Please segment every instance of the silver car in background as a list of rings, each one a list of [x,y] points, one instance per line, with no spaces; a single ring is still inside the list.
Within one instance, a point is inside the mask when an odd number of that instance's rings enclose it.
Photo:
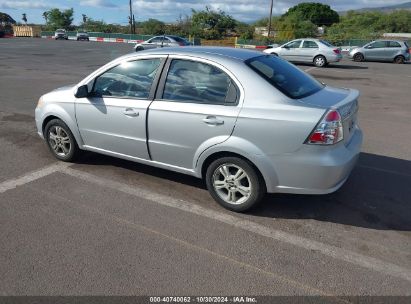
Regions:
[[[392,40],[376,40],[378,41],[373,41],[361,47],[354,48],[349,51],[349,57],[353,59],[358,62],[365,61],[387,61],[396,63],[400,64],[410,60],[410,48],[406,41]]]
[[[339,62],[342,58],[341,50],[339,48],[332,45],[328,42],[324,40],[309,38],[302,39],[297,39],[289,42],[281,46],[264,50],[265,53],[272,54],[279,56],[289,61],[293,62],[297,62],[312,63],[318,67],[324,67],[330,63],[335,62]]]
[[[65,29],[58,29],[55,31],[54,38],[56,40],[60,40],[58,39],[64,40],[68,40],[68,35]]]
[[[188,46],[192,44],[185,39],[177,36],[171,35],[163,35],[161,36],[156,36],[146,41],[139,43],[137,43],[134,47],[135,51],[139,51],[156,48],[169,47]]]
[[[212,197],[223,206],[234,211],[245,211],[261,200],[266,192],[275,193],[324,194],[335,191],[342,186],[356,163],[362,141],[362,133],[357,124],[358,90],[326,86],[283,59],[259,52],[230,48],[189,47],[185,48],[166,48],[134,53],[116,59],[92,73],[76,85],[64,87],[43,95],[39,100],[35,113],[38,134],[44,139],[54,156],[63,161],[73,161],[82,149],[204,178]]]

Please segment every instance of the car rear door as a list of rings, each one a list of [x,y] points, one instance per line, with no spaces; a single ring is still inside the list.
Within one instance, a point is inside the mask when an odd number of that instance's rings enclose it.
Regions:
[[[202,59],[190,59],[183,56],[174,56],[173,58],[169,58],[155,99],[150,106],[148,118],[148,144],[151,157],[153,161],[188,169],[193,169],[195,165],[195,155],[209,147],[227,140],[232,132],[240,110],[241,96],[239,83],[234,80],[232,75],[224,67]]]
[[[394,60],[395,57],[400,54],[402,48],[400,43],[396,41],[387,41],[387,45],[385,54],[387,58],[387,59]]]
[[[85,145],[90,149],[120,155],[144,159],[149,159],[146,141],[146,117],[148,107],[154,96],[156,78],[167,56],[158,56],[153,58],[147,58],[131,61],[126,61],[106,71],[95,78],[92,90],[89,97],[76,99],[76,118],[80,133]]]
[[[299,61],[308,62],[313,62],[313,58],[315,57],[318,52],[319,48],[318,44],[314,41],[308,40],[304,40],[301,48],[300,51],[298,58]]]

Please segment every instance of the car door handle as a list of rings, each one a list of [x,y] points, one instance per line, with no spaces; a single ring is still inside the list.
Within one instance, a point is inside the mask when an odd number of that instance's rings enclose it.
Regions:
[[[125,109],[124,114],[127,116],[131,117],[135,117],[139,116],[139,112],[135,112],[134,109],[130,108],[126,108],[128,109]]]
[[[220,125],[224,124],[224,121],[219,119],[215,116],[207,116],[207,117],[203,119],[203,122],[210,125]]]

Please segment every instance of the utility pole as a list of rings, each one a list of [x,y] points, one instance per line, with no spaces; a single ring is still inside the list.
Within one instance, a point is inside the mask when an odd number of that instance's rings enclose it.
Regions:
[[[129,18],[130,26],[130,33],[133,33],[133,20],[132,5],[132,0],[129,0],[129,4],[130,14]]]
[[[272,20],[272,16],[273,4],[273,0],[271,0],[270,12],[269,19],[268,35],[268,39],[269,38],[271,34]]]

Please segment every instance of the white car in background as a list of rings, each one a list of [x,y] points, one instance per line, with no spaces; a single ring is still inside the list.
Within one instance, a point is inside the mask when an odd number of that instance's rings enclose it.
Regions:
[[[327,66],[330,62],[339,62],[342,58],[342,56],[340,48],[334,46],[325,40],[309,38],[303,38],[301,39],[297,39],[275,48],[269,48],[263,51],[266,53],[273,54],[281,57],[289,61],[294,62],[305,62],[312,63],[318,67],[323,67]]]

